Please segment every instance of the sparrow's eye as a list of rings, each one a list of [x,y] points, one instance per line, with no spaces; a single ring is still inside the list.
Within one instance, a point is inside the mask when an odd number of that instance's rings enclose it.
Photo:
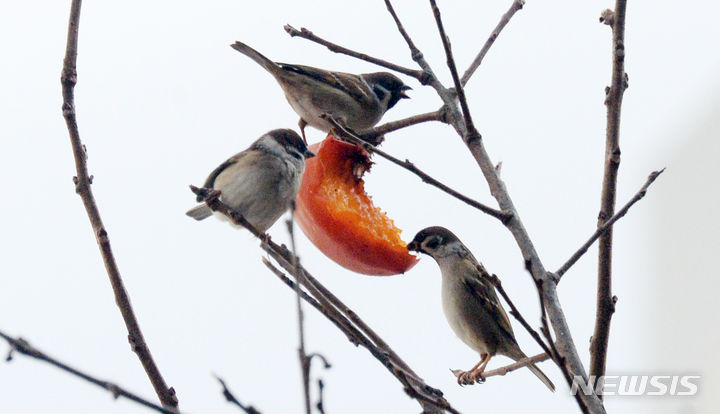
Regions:
[[[440,239],[437,237],[431,237],[426,241],[425,246],[426,247],[430,249],[434,249],[437,248],[440,243]]]

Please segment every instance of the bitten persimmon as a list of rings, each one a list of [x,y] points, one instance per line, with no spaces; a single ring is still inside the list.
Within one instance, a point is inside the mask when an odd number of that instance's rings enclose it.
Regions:
[[[339,141],[329,135],[326,139],[309,147],[317,156],[307,160],[301,187],[296,200],[296,219],[304,233],[326,256],[347,269],[367,275],[391,275],[403,273],[415,265],[418,259],[409,253],[406,243],[400,238],[400,230],[379,208],[375,207],[365,191],[362,176],[371,166],[368,154],[359,147]]]

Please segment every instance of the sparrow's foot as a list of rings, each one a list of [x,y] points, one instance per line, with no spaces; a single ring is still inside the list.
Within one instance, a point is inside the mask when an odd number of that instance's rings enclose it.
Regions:
[[[265,242],[263,243],[268,244],[270,242],[271,238],[269,234],[267,233],[263,233],[261,237],[262,242]]]
[[[485,370],[474,370],[476,371],[471,371],[467,373],[468,376],[471,383],[483,383],[485,382],[485,378],[483,374]]]
[[[462,386],[467,385],[471,385],[477,383],[484,383],[485,379],[482,372],[476,370],[474,371],[452,370],[453,374],[456,376],[458,384]]]
[[[481,359],[472,369],[468,371],[458,370],[452,370],[453,374],[457,377],[458,385],[468,385],[476,383],[482,383],[486,380],[483,375],[485,368],[491,357],[489,354],[482,354]]]
[[[472,371],[455,370],[451,370],[454,375],[455,375],[457,379],[457,383],[462,386],[467,385],[471,385],[475,383],[475,380],[472,375]]]

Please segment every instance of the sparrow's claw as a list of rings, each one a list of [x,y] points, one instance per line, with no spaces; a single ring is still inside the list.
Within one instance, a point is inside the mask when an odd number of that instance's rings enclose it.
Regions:
[[[263,243],[268,244],[270,242],[271,238],[269,234],[267,233],[263,233],[261,237],[262,242],[265,242]]]
[[[483,376],[483,372],[478,370],[479,371],[473,371],[468,373],[469,380],[473,383],[484,383],[485,381],[485,377]]]
[[[455,375],[457,379],[457,383],[461,386],[467,385],[471,385],[476,381],[472,378],[471,371],[456,370],[452,370],[453,374]]]

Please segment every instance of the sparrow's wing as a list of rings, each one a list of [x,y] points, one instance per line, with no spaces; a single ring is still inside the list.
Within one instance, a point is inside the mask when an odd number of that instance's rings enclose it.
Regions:
[[[245,150],[231,157],[225,161],[212,171],[206,180],[203,186],[205,188],[214,188],[215,184],[215,181],[219,175],[229,167],[237,163],[240,159],[248,150]],[[202,201],[199,196],[197,201]]]
[[[375,100],[374,95],[370,87],[360,75],[338,72],[333,72],[307,66],[281,63],[276,63],[284,70],[306,76],[314,80],[321,82],[346,93],[356,100],[366,106],[375,105]]]
[[[464,286],[485,310],[492,316],[492,320],[496,321],[500,330],[506,334],[508,338],[515,342],[514,334],[508,317],[499,300],[494,287],[488,278],[489,276],[483,267],[467,259],[462,260],[466,260],[468,265],[477,269],[470,277],[463,280]]]

